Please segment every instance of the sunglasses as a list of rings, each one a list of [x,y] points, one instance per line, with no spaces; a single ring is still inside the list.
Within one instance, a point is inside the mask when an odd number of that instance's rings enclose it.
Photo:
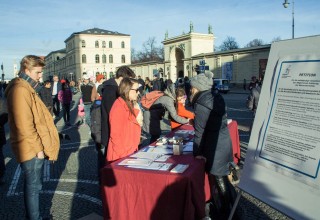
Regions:
[[[129,89],[132,90],[136,91],[136,93],[139,92],[139,88],[135,89]]]

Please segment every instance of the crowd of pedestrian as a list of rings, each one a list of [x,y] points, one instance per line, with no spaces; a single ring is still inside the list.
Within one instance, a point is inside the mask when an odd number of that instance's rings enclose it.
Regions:
[[[64,79],[59,79],[57,75],[53,76],[53,81],[48,80],[40,83],[44,61],[37,56],[29,55],[22,59],[18,77],[12,80],[5,91],[7,109],[0,112],[0,150],[6,142],[3,126],[9,120],[11,146],[24,174],[24,196],[26,215],[26,219],[40,219],[39,205],[39,194],[42,185],[41,170],[45,159],[54,161],[58,159],[59,145],[59,136],[55,124],[55,119],[60,119],[62,110],[62,116],[65,126],[71,126],[70,113],[73,96],[76,92],[81,91],[80,105],[83,109],[84,123],[90,127],[92,135],[96,141],[98,176],[101,168],[107,164],[133,153],[143,146],[141,136],[144,132],[148,137],[147,144],[157,141],[162,133],[160,123],[166,112],[169,117],[171,129],[175,129],[184,124],[194,125],[195,132],[193,152],[196,159],[204,160],[206,164],[206,171],[210,177],[211,183],[216,185],[221,199],[221,213],[227,217],[231,207],[230,187],[227,183],[227,176],[229,172],[228,164],[233,161],[231,142],[227,127],[226,108],[223,98],[220,94],[216,93],[213,87],[213,74],[207,71],[190,79],[188,77],[180,78],[174,83],[171,79],[163,80],[159,73],[155,73],[151,81],[147,76],[145,80],[138,76],[127,66],[122,66],[118,68],[114,77],[106,80],[104,75],[98,73],[93,81],[92,76],[84,74],[78,83]],[[157,93],[157,97],[146,109],[139,100],[152,96]],[[0,181],[4,174],[5,169],[2,151],[0,151]],[[188,105],[193,111],[186,110]]]

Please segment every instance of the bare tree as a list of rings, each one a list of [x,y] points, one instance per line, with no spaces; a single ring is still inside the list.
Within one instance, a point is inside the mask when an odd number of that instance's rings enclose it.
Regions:
[[[150,37],[147,41],[143,43],[141,51],[137,52],[134,51],[135,53],[134,59],[132,59],[132,63],[142,62],[155,61],[163,61],[164,57],[164,53],[163,46],[157,46],[157,43],[155,37]]]
[[[219,47],[221,51],[225,51],[229,50],[238,49],[239,47],[239,46],[234,37],[228,36],[222,43]]]
[[[260,39],[255,39],[251,41],[244,47],[253,47],[265,45],[265,43]]]
[[[279,35],[278,37],[274,37],[271,42],[272,43],[276,42],[281,40],[281,37]]]

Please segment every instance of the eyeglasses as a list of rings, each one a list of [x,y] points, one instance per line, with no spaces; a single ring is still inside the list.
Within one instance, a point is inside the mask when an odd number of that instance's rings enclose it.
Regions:
[[[136,91],[136,93],[139,92],[139,88],[135,89],[129,89],[132,90]]]

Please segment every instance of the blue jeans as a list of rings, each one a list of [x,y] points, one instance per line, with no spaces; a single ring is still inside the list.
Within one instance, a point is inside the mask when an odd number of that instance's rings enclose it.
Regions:
[[[85,106],[84,104],[85,119],[87,125],[91,128],[91,122],[90,111],[92,104],[86,104]]]
[[[40,159],[36,157],[32,159],[21,163],[21,168],[23,172],[24,178],[24,198],[26,213],[26,218],[30,220],[37,220],[41,219],[40,215],[39,202],[39,194],[42,187],[42,181],[41,177],[43,165],[44,163],[44,159]]]

